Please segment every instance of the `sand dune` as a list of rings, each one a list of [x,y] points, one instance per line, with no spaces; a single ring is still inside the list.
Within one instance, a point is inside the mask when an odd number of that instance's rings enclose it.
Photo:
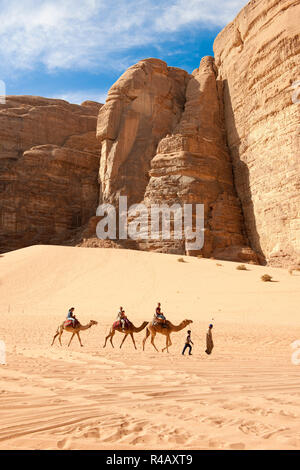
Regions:
[[[34,246],[6,254],[0,258],[0,339],[5,341],[7,349],[7,366],[0,366],[0,449],[141,449],[145,448],[192,449],[295,449],[300,447],[300,390],[299,367],[291,363],[291,343],[300,338],[299,306],[300,296],[300,275],[290,276],[286,270],[248,265],[248,271],[237,271],[235,263],[185,257],[185,263],[177,262],[178,256],[122,250],[42,246]],[[186,330],[172,335],[173,344],[169,353],[156,353],[149,341],[143,354],[141,344],[144,332],[136,334],[137,352],[129,337],[120,351],[121,335],[117,333],[114,338],[115,350],[109,344],[103,349],[104,338],[121,304],[135,325],[151,319],[157,300],[162,303],[163,310],[174,324],[185,318],[192,318],[193,357],[181,356]],[[76,337],[68,350],[66,344],[70,337],[68,333],[63,334],[63,347],[50,345],[57,326],[64,318],[69,306],[75,306],[80,321],[85,324],[91,319],[98,320],[98,325],[80,334],[85,348],[80,348]],[[206,328],[212,320],[215,348],[211,357],[204,353]],[[262,283],[259,276],[266,273],[271,274],[276,282]],[[163,337],[157,337],[156,344],[161,350],[165,341]]]

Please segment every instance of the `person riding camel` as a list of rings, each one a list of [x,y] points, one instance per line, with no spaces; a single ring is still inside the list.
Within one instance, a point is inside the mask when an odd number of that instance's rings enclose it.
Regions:
[[[165,328],[167,327],[166,322],[166,318],[162,312],[161,311],[161,305],[159,302],[158,305],[156,308],[154,319],[156,321],[161,324],[163,325],[161,326]]]
[[[125,331],[126,324],[128,320],[127,318],[124,310],[123,307],[120,307],[120,311],[119,311],[117,316],[117,320],[119,320],[123,331]]]
[[[69,309],[67,316],[67,320],[71,320],[72,321],[72,325],[74,329],[75,327],[75,326],[78,321],[73,313],[75,309],[74,307],[73,307]]]

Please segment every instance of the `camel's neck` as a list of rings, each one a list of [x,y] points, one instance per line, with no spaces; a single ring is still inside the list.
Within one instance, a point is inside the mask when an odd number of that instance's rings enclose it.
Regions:
[[[140,327],[137,327],[133,326],[133,331],[137,333],[143,330],[148,323],[149,322],[143,322]]]
[[[91,323],[90,323],[86,325],[81,325],[80,330],[85,330],[90,328],[91,327]]]
[[[171,326],[174,332],[175,331],[180,331],[186,327],[186,323],[185,322],[181,322],[179,325],[173,325],[170,321]]]

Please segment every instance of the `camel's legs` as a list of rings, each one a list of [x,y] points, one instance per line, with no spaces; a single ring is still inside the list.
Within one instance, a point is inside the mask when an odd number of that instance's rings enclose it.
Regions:
[[[123,339],[120,345],[120,350],[122,346],[126,339],[128,334],[125,334]]]
[[[151,334],[151,343],[154,347],[157,352],[158,352],[158,350],[155,345],[154,343],[154,339],[156,335],[155,331],[154,333]]]
[[[143,352],[145,349],[145,343],[150,334],[149,330],[150,329],[146,328],[146,335],[143,340]]]
[[[164,350],[168,348],[168,336],[166,336],[166,347],[162,348],[162,352],[164,352]]]
[[[110,341],[113,348],[114,348],[113,341],[112,342],[113,337],[115,334],[115,330],[112,330],[110,336]]]
[[[110,338],[112,335],[112,331],[114,330],[110,330],[109,334],[106,336],[105,341],[103,348],[107,347],[106,346],[106,345],[108,338]]]
[[[81,347],[83,347],[82,342],[81,344],[81,339],[79,333],[80,332],[76,332],[79,342]]]
[[[131,331],[130,335],[132,339],[135,349],[137,349],[134,338],[133,334]]]
[[[63,332],[63,329],[61,329],[59,333],[59,342],[62,347],[61,337]]]
[[[68,348],[69,347],[73,338],[75,334],[75,332],[73,332],[69,342],[68,344]]]
[[[59,334],[59,331],[57,331],[53,338],[53,340],[51,345],[52,347],[54,343],[56,338]]]
[[[166,347],[162,349],[162,351],[163,353],[166,348],[167,350],[167,352],[169,352],[168,350],[168,346],[169,348],[172,344],[169,334],[168,336],[167,334],[166,339]]]
[[[166,337],[166,347],[162,348],[162,351],[163,353],[166,348],[168,353],[168,334]]]

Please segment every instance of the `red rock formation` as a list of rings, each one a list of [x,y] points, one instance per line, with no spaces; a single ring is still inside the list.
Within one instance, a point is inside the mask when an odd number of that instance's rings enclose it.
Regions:
[[[200,68],[194,72],[192,76],[167,67],[165,63],[152,59],[143,61],[128,70],[112,88],[109,93],[108,100],[99,113],[98,136],[102,144],[101,165],[102,199],[106,202],[116,202],[118,194],[128,195],[130,204],[144,202],[148,207],[152,204],[199,203],[205,204],[205,244],[202,252],[206,256],[217,256],[221,258],[242,259],[239,255],[248,245],[244,235],[242,215],[239,202],[234,189],[231,162],[226,146],[222,108],[222,91],[216,80],[217,71],[212,58],[207,57],[202,60]],[[185,240],[150,240],[138,244],[141,249],[151,249],[169,252],[186,253]],[[250,250],[244,250],[244,259],[256,259],[255,254]],[[186,101],[183,111],[184,97]]]
[[[46,243],[57,242],[71,234],[73,229],[87,222],[95,212],[97,206],[99,189],[97,179],[99,164],[99,152],[95,134],[97,114],[101,105],[97,103],[87,102],[81,106],[70,104],[62,100],[55,100],[37,97],[25,96],[12,97],[8,96],[5,104],[0,106],[0,251],[6,251],[37,243]]]
[[[146,59],[129,68],[112,87],[98,117],[97,138],[101,145],[101,161],[99,170],[97,142],[94,135],[96,114],[100,105],[87,101],[78,106],[59,100],[31,97],[9,97],[6,105],[0,105],[0,244],[2,251],[40,242],[58,242],[75,233],[77,242],[79,235],[75,228],[85,225],[82,234],[86,246],[104,246],[94,238],[97,219],[95,213],[98,200],[118,205],[118,195],[128,195],[128,204],[144,202],[148,207],[155,203],[205,203],[205,243],[201,253],[207,257],[256,262],[262,259],[277,265],[289,264],[300,259],[300,187],[299,94],[293,101],[293,83],[299,80],[299,0],[251,0],[234,20],[217,37],[214,46],[216,60],[209,57],[203,59],[199,68],[190,75],[157,59]],[[178,253],[187,253],[185,240],[150,240],[124,246]],[[121,246],[119,242],[106,242],[105,246]],[[96,183],[99,172],[100,189]]]
[[[300,145],[299,137],[300,105],[292,100],[294,90],[291,84],[300,79],[299,58],[300,49],[299,32],[300,4],[298,0],[267,0],[261,1],[251,0],[234,20],[217,37],[214,44],[214,49],[219,75],[218,79],[224,83],[225,118],[228,143],[233,162],[236,189],[242,204],[246,228],[252,248],[261,253],[270,264],[287,265],[300,255]]]
[[[167,66],[166,62],[156,59],[146,59],[129,68],[111,88],[105,104],[100,110],[97,129],[97,136],[101,145],[101,155],[100,176],[102,200],[117,204],[119,194],[127,195],[129,203],[142,201],[149,179],[150,161],[154,157],[159,140],[174,128],[180,119],[185,100],[185,91],[188,74],[182,70]]]
[[[204,57],[201,62],[199,69],[195,70],[189,80],[186,92],[186,101],[185,108],[180,121],[171,135],[161,140],[158,146],[156,155],[151,163],[151,177],[145,193],[145,201],[147,205],[166,202],[170,204],[177,203],[204,204],[205,236],[205,242],[201,253],[206,257],[214,256],[223,259],[229,258],[240,260],[240,254],[247,244],[243,231],[243,220],[239,202],[234,189],[231,161],[227,150],[224,129],[222,98],[222,90],[216,80],[217,71],[212,57]],[[172,248],[172,244],[161,241],[148,243],[150,247],[161,250],[167,246],[168,251]],[[178,252],[186,252],[186,247],[184,243],[177,242],[173,248]],[[256,259],[255,254],[250,250],[249,259]]]

